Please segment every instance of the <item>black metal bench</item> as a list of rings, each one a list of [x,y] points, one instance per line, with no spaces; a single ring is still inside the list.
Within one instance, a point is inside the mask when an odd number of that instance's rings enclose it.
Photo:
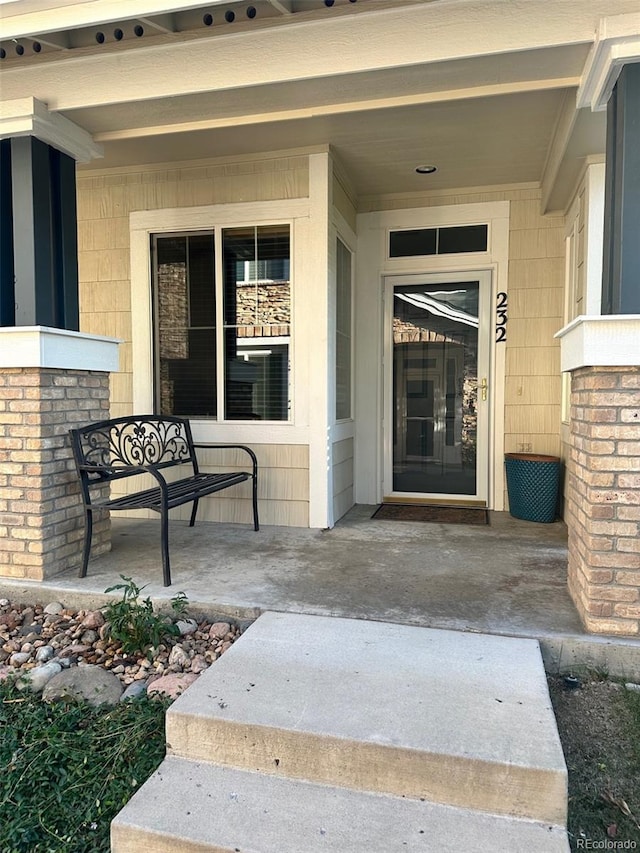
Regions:
[[[168,540],[168,513],[170,509],[193,501],[190,526],[195,523],[199,499],[251,479],[254,529],[259,530],[257,498],[257,458],[252,450],[242,445],[214,444],[194,444],[189,421],[178,417],[145,415],[110,419],[69,431],[76,465],[79,474],[85,515],[84,555],[78,577],[85,577],[90,553],[93,528],[93,512],[97,510],[124,510],[149,509],[159,513],[161,520],[161,543],[164,585],[169,586],[171,582]],[[240,471],[230,473],[200,473],[195,448],[220,449],[238,449],[246,452],[251,459],[252,472]],[[112,499],[105,487],[115,480],[149,473],[159,485]],[[175,480],[167,480],[160,471],[185,464],[190,465],[193,473]]]

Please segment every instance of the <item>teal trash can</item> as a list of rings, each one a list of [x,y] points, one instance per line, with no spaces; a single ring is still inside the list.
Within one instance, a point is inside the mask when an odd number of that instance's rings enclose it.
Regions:
[[[534,522],[551,523],[556,519],[561,467],[561,461],[558,457],[526,453],[507,453],[505,457],[506,473],[510,512],[513,517]]]

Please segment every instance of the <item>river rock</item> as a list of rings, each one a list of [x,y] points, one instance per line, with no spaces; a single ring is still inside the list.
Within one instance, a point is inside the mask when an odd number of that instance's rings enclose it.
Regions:
[[[14,652],[9,659],[9,663],[11,666],[18,667],[27,662],[31,656],[29,652]]]
[[[52,646],[46,645],[39,648],[36,653],[36,661],[40,663],[46,662],[50,660],[55,656],[55,652]]]
[[[96,631],[92,629],[88,629],[80,634],[80,643],[82,644],[91,645],[97,641],[98,635]]]
[[[89,650],[90,646],[86,644],[70,644],[63,649],[59,654],[60,657],[66,657],[80,655]]]
[[[42,634],[43,626],[38,624],[31,624],[29,625],[24,625],[19,629],[18,634],[20,636],[24,636],[27,640],[32,637],[31,641],[38,638]]]
[[[60,673],[62,669],[61,665],[54,661],[50,661],[28,671],[25,675],[21,677],[18,683],[21,689],[29,689],[34,693],[38,693],[42,691],[51,679]]]
[[[169,666],[178,666],[183,667],[189,664],[189,656],[180,645],[175,645],[171,650],[169,657]]]
[[[193,619],[188,619],[184,620],[178,620],[175,624],[179,631],[181,636],[184,636],[195,633],[198,627],[198,623]]]
[[[230,632],[231,628],[230,624],[225,622],[217,622],[212,624],[209,630],[209,637],[212,639],[216,638],[220,639],[224,638],[226,634]]]
[[[11,631],[16,629],[18,622],[15,613],[11,612],[10,613],[2,614],[0,616],[0,625],[6,626],[7,629]]]
[[[140,697],[146,694],[147,690],[147,687],[144,681],[134,681],[125,689],[120,698],[120,701],[132,700]]]
[[[82,621],[82,626],[87,629],[98,629],[105,624],[105,618],[102,612],[98,610],[87,612]]]
[[[206,659],[204,655],[200,654],[196,654],[191,660],[190,671],[193,673],[200,673],[204,671],[208,668],[209,664]]]
[[[63,605],[59,602],[54,601],[45,606],[43,612],[50,615],[58,615],[62,613],[64,609]]]
[[[171,673],[154,680],[148,687],[147,691],[149,695],[160,693],[164,694],[174,699],[178,697],[191,684],[200,676],[193,673]]]
[[[44,701],[53,701],[66,698],[83,699],[93,706],[104,704],[114,705],[118,703],[123,690],[120,680],[114,675],[98,666],[87,665],[80,667],[73,667],[60,673],[52,678],[44,688],[43,697]]]

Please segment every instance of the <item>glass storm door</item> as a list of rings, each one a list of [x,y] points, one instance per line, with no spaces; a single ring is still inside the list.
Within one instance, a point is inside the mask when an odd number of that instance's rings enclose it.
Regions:
[[[489,326],[490,272],[447,275],[393,277],[387,280],[387,316],[391,324],[390,371],[387,375],[387,453],[384,495],[452,503],[486,504],[488,489],[488,454]]]

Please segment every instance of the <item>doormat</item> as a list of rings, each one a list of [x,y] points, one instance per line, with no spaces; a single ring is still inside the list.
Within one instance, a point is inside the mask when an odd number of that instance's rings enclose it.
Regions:
[[[483,508],[453,507],[421,505],[381,504],[371,517],[380,520],[390,520],[455,524],[464,524],[489,525],[489,515],[487,510]]]

